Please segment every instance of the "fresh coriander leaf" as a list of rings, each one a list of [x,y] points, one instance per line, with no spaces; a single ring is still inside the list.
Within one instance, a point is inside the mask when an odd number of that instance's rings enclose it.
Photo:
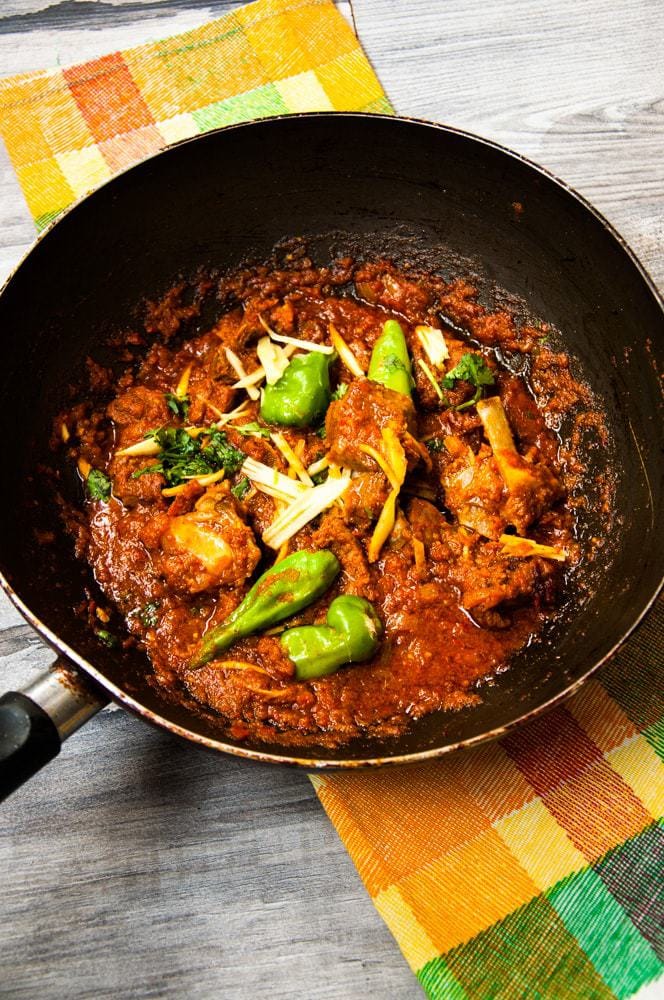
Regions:
[[[482,356],[478,354],[466,353],[461,358],[458,364],[447,374],[442,383],[443,387],[447,389],[453,389],[455,381],[463,380],[468,381],[477,388],[495,383],[493,373]]]
[[[165,395],[166,402],[169,408],[175,415],[185,420],[187,419],[190,405],[190,397],[187,395],[180,397],[168,391]]]
[[[106,630],[101,629],[96,631],[96,636],[102,643],[110,648],[113,648],[119,645],[119,640],[114,634]]]
[[[93,468],[90,471],[86,481],[86,486],[89,497],[94,500],[102,500],[106,501],[110,498],[112,486],[111,480],[100,470]]]
[[[160,447],[159,459],[155,464],[141,468],[132,474],[134,479],[148,473],[161,473],[169,486],[176,486],[190,478],[208,475],[223,469],[228,475],[236,472],[246,459],[244,453],[230,444],[224,432],[215,429],[206,434],[192,438],[183,428],[163,427],[150,435]]]
[[[325,424],[322,424],[315,432],[317,436],[321,439],[325,439],[327,435],[326,434],[326,429]]]
[[[455,407],[458,412],[477,403],[483,395],[485,386],[493,385],[495,381],[493,373],[482,356],[478,354],[466,353],[461,358],[459,362],[446,376],[442,381],[442,387],[448,390],[453,389],[456,381],[469,381],[476,389],[474,396],[469,400]]]
[[[314,484],[318,485],[326,481],[328,477],[329,471],[328,469],[324,469],[317,473],[316,473],[311,477]]]
[[[228,475],[233,474],[241,467],[245,460],[246,454],[229,443],[225,433],[214,429],[210,434],[207,445],[201,448],[201,454],[210,467],[209,472],[215,472],[223,468]]]
[[[205,475],[212,471],[201,455],[201,445],[198,439],[193,438],[182,428],[163,427],[150,435],[160,447],[159,461],[152,465],[141,468],[132,474],[133,478],[137,478],[147,473],[156,472],[162,473],[169,486],[177,485],[184,481],[187,476]]]
[[[244,476],[231,488],[231,492],[239,501],[243,500],[250,488],[250,483],[248,478]]]
[[[444,442],[442,438],[429,438],[425,443],[427,448],[429,452],[434,453],[438,453],[444,449]]]
[[[256,422],[250,422],[250,423],[240,426],[233,424],[232,429],[243,436],[260,436],[268,438],[270,435],[270,430],[267,428],[260,425]]]
[[[152,628],[157,625],[159,619],[158,610],[160,606],[159,600],[154,602],[149,602],[142,606],[137,616],[140,621],[145,627]]]
[[[348,390],[348,383],[339,383],[339,384],[331,396],[331,401],[337,401],[342,399],[346,394]]]

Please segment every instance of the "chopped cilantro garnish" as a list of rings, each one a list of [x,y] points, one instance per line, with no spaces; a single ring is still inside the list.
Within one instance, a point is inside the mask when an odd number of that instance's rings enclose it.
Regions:
[[[244,476],[231,488],[231,492],[239,501],[243,500],[250,488],[250,483],[248,478]]]
[[[158,610],[160,606],[160,601],[155,601],[153,602],[149,602],[141,607],[137,615],[140,621],[145,627],[152,628],[158,623],[159,619]]]
[[[462,357],[457,365],[443,378],[443,386],[447,389],[453,389],[455,380],[467,380],[476,387],[494,384],[494,377],[484,358],[480,354],[466,353]]]
[[[86,486],[89,497],[94,500],[108,500],[111,494],[112,484],[110,479],[100,470],[93,468],[89,473],[86,482]]]
[[[483,395],[485,386],[493,385],[495,380],[493,373],[482,356],[478,354],[466,353],[461,358],[459,362],[446,376],[442,381],[442,387],[448,390],[453,389],[456,381],[468,381],[477,389],[473,398],[456,407],[458,411],[475,404]]]
[[[243,436],[255,436],[270,437],[270,432],[269,428],[260,425],[256,422],[251,422],[240,426],[233,424],[232,429]]]
[[[240,468],[246,457],[244,453],[229,443],[225,433],[216,429],[195,438],[190,436],[184,429],[165,427],[149,434],[160,446],[159,461],[152,465],[139,469],[133,473],[133,478],[137,478],[147,473],[157,472],[162,474],[169,486],[176,486],[190,478],[207,475],[224,469],[227,474],[232,474]]]
[[[119,640],[114,634],[106,630],[101,629],[96,631],[96,635],[99,641],[110,648],[113,648],[119,645]]]
[[[434,453],[441,452],[444,448],[444,440],[441,438],[429,438],[425,443],[427,448],[429,452]]]
[[[341,382],[337,387],[331,396],[331,401],[337,401],[342,399],[345,395],[348,390],[348,384]]]
[[[190,403],[190,399],[188,395],[180,397],[168,391],[165,395],[166,402],[169,408],[175,415],[180,417],[184,420],[187,420]]]
[[[224,432],[213,430],[210,435],[206,445],[201,447],[201,455],[210,465],[210,472],[214,472],[223,468],[228,475],[233,474],[242,466],[246,457],[245,453],[229,443]]]

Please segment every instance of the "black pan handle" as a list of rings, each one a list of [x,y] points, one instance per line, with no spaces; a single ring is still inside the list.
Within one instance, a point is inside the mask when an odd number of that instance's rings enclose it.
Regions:
[[[105,705],[107,700],[102,693],[85,682],[65,661],[58,659],[50,669],[23,691],[9,692],[0,697],[0,802],[31,777],[58,754],[63,741],[85,723]]]

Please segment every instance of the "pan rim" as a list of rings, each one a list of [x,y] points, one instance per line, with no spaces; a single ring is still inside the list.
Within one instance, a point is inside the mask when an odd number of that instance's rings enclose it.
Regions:
[[[312,758],[291,752],[283,754],[235,745],[194,731],[170,720],[145,705],[120,688],[88,660],[72,648],[36,615],[16,592],[0,567],[0,586],[25,619],[50,646],[77,666],[122,707],[165,730],[209,749],[264,763],[293,765],[316,771],[421,763],[461,749],[470,748],[499,737],[549,711],[570,697],[617,652],[643,621],[655,603],[664,585],[664,574],[625,632],[614,642],[609,650],[581,676],[562,690],[526,713],[486,732],[431,748],[402,754],[356,758],[329,757]],[[646,269],[628,243],[609,221],[583,196],[552,172],[520,153],[495,141],[456,127],[413,117],[363,112],[336,112],[322,111],[273,116],[230,125],[181,140],[145,157],[111,177],[92,191],[76,200],[43,229],[10,272],[0,289],[1,297],[26,260],[57,225],[97,193],[129,172],[181,146],[205,140],[209,136],[285,120],[336,119],[365,119],[417,126],[450,134],[494,150],[516,161],[545,178],[574,200],[599,223],[616,243],[643,280],[655,303],[664,315],[664,297]]]
[[[522,715],[486,732],[440,746],[404,754],[358,758],[312,758],[288,753],[283,755],[250,747],[237,746],[191,730],[166,718],[134,698],[111,681],[88,660],[72,648],[36,616],[14,590],[0,570],[0,586],[23,617],[54,650],[74,664],[116,703],[148,722],[175,735],[214,751],[233,755],[263,763],[291,765],[315,771],[370,768],[379,766],[416,764],[435,759],[455,751],[472,748],[499,738],[550,711],[573,696],[622,646],[641,624],[653,606],[664,586],[663,579],[633,624],[588,671],[554,696]]]

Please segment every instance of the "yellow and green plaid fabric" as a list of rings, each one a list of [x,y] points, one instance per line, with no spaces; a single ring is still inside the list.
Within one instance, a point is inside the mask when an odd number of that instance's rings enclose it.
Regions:
[[[521,997],[542,1000],[609,1000],[639,995],[662,996],[656,981],[664,969],[664,716],[664,606],[660,605],[629,644],[567,703],[497,742],[418,767],[312,776],[318,795],[351,855],[374,902],[428,995],[437,1000],[510,1000]]]
[[[329,0],[260,0],[180,35],[104,56],[76,66],[39,71],[0,80],[0,131],[38,230],[44,227],[72,202],[129,165],[168,144],[226,125],[270,115],[322,110],[391,111],[389,103],[350,26]]]
[[[350,853],[373,900],[429,997],[439,1000],[530,998],[577,1000],[655,995],[664,959],[664,671],[664,613],[660,606],[634,640],[567,704],[496,743],[418,767],[312,776],[318,795]],[[190,32],[68,68],[42,71],[0,81],[0,129],[38,229],[43,227],[72,202],[116,172],[169,143],[224,125],[273,114],[314,110],[392,110],[351,29],[329,0],[260,0]]]

